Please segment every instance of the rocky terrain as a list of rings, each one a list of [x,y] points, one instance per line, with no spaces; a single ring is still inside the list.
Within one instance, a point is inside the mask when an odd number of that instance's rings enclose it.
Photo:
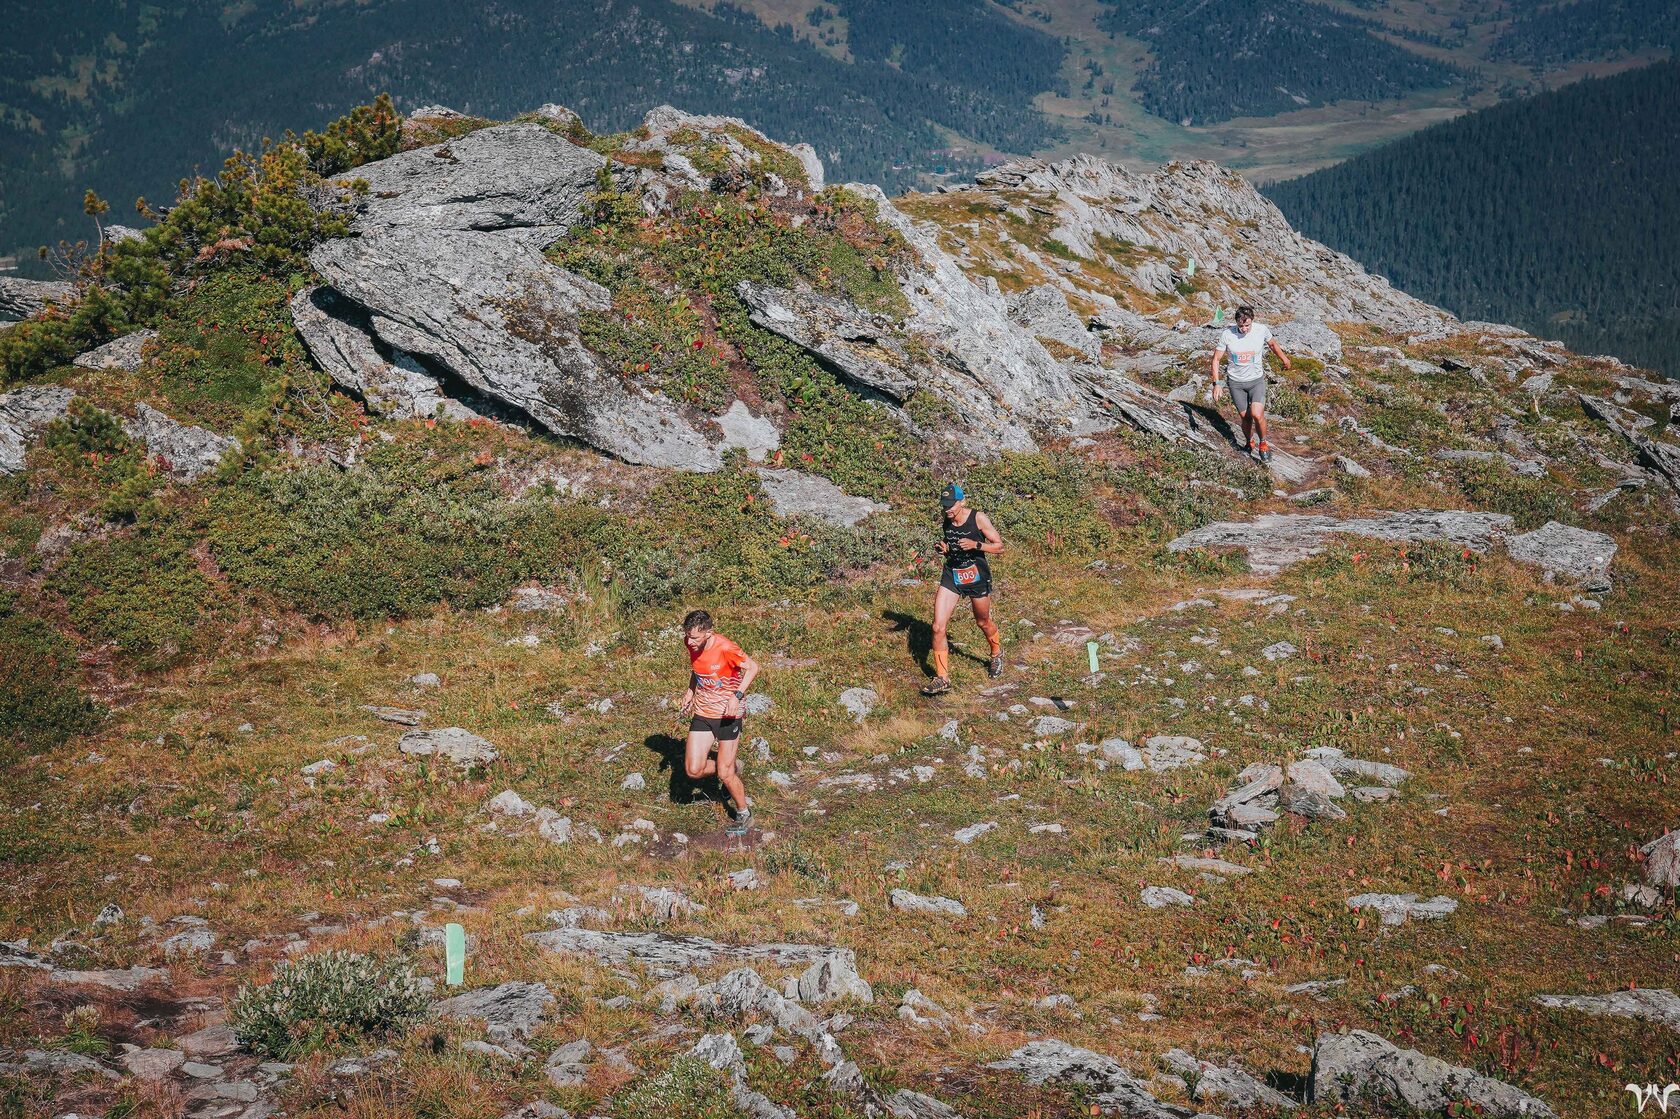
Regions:
[[[1680,392],[1633,369],[1429,307],[1297,233],[1241,178],[1202,162],[1137,174],[1089,157],[1005,164],[959,190],[890,199],[872,186],[826,184],[820,159],[727,119],[656,109],[636,131],[597,137],[557,105],[503,125],[425,109],[357,158],[255,164],[104,250],[75,283],[1,288],[0,370],[0,636],[5,785],[0,824],[0,1115],[866,1116],[1611,1115],[1631,1105],[1624,1085],[1671,1082],[1678,1059],[1673,616],[1680,449],[1668,431]],[[715,789],[685,779],[672,696],[685,678],[676,618],[700,604],[765,665],[741,751],[758,826],[740,842],[722,836]],[[959,622],[954,695],[924,701],[936,487],[961,477],[1010,544],[996,567],[1008,670],[989,682]],[[1250,463],[1205,391],[1210,347],[1237,302],[1254,304],[1296,362],[1273,390],[1275,461]],[[271,992],[338,967],[322,1014]],[[445,982],[446,925],[465,928],[466,981]]]

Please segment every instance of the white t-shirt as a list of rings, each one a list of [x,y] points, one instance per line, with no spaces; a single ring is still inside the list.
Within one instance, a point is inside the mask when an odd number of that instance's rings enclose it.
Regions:
[[[1218,344],[1218,351],[1227,355],[1228,361],[1225,375],[1229,381],[1243,383],[1257,381],[1265,376],[1264,355],[1267,345],[1274,337],[1268,327],[1260,323],[1252,323],[1245,334],[1239,334],[1234,327],[1227,328],[1221,335]]]

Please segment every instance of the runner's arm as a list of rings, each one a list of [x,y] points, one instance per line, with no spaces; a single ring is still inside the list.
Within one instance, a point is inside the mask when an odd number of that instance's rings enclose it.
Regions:
[[[1274,338],[1269,338],[1268,343],[1270,348],[1280,361],[1286,371],[1292,370],[1292,365],[1291,360]]]
[[[1223,345],[1215,348],[1212,360],[1211,377],[1211,392],[1214,400],[1217,400],[1221,385],[1221,365],[1226,355]]]
[[[1003,552],[1005,547],[998,532],[986,514],[975,511],[976,525],[984,535],[986,539],[975,549],[981,552],[995,555]]]

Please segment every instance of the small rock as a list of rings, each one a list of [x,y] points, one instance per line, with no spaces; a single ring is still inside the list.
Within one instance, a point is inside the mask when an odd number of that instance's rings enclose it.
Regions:
[[[1033,725],[1033,732],[1036,737],[1049,737],[1066,733],[1075,729],[1076,724],[1066,719],[1056,716],[1045,715],[1038,718]]]
[[[640,772],[633,772],[624,778],[621,784],[621,789],[628,791],[640,791],[645,789],[646,784],[645,779]]]
[[[382,721],[407,726],[418,726],[426,718],[426,712],[422,710],[406,709],[385,706],[363,705],[362,709]]]
[[[153,1081],[164,1080],[186,1062],[186,1055],[181,1050],[160,1048],[136,1049],[120,1057],[123,1064],[131,1074],[142,1080]]]
[[[187,1076],[197,1079],[217,1079],[223,1074],[222,1066],[192,1061],[185,1061],[179,1066],[182,1073]]]
[[[1266,647],[1261,650],[1263,656],[1267,661],[1277,662],[1287,659],[1299,651],[1297,647],[1286,641],[1275,643]]]
[[[499,793],[486,804],[486,811],[492,814],[514,817],[521,817],[534,814],[538,808],[514,791],[510,789]]]
[[[422,672],[409,677],[409,683],[417,688],[436,688],[441,686],[441,681],[437,674],[429,672]]]
[[[492,763],[499,756],[495,748],[486,740],[459,727],[450,727],[434,730],[413,730],[403,734],[397,746],[402,753],[421,756],[436,756],[446,758],[461,767]]]
[[[957,830],[952,836],[958,842],[964,845],[968,845],[981,836],[998,827],[997,822],[987,821],[989,822],[976,823]]]
[[[852,687],[841,692],[838,698],[839,705],[852,716],[855,722],[862,724],[877,704],[879,697],[872,689],[865,687]]]
[[[755,868],[748,867],[729,873],[726,877],[734,890],[747,891],[759,889],[763,883]]]
[[[1148,908],[1159,909],[1171,906],[1193,906],[1196,900],[1190,895],[1174,888],[1158,886],[1147,886],[1141,891],[1140,898],[1141,903]]]
[[[922,896],[901,888],[891,890],[889,901],[891,908],[904,912],[921,913],[946,916],[963,917],[967,916],[967,910],[960,902],[953,899],[937,896]]]

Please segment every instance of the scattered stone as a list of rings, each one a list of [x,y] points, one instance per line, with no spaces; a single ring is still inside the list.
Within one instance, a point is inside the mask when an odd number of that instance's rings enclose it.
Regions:
[[[1308,757],[1319,761],[1334,774],[1349,775],[1374,779],[1391,788],[1396,788],[1410,778],[1410,772],[1397,766],[1348,757],[1337,747],[1317,747],[1305,752]]]
[[[967,845],[998,826],[997,822],[988,821],[970,825],[959,829],[953,833],[953,838],[961,844]]]
[[[1373,803],[1384,802],[1394,798],[1398,794],[1395,789],[1384,786],[1358,786],[1351,789],[1351,794],[1355,800],[1364,803]]]
[[[755,692],[746,696],[742,702],[742,711],[745,716],[754,717],[762,715],[770,711],[774,705],[771,697],[762,693]]]
[[[1341,798],[1346,794],[1346,790],[1324,763],[1315,759],[1293,761],[1286,766],[1285,773],[1290,782],[1297,786],[1333,799]]]
[[[1244,876],[1253,872],[1251,868],[1217,858],[1180,855],[1160,858],[1160,862],[1174,865],[1186,870],[1228,877]]]
[[[180,1067],[180,1071],[185,1075],[195,1079],[212,1080],[220,1078],[224,1071],[222,1066],[200,1062],[186,1061]]]
[[[900,1019],[920,1028],[934,1027],[949,1030],[951,1023],[951,1015],[941,1007],[915,988],[908,988],[904,994],[897,1012]]]
[[[510,788],[498,794],[486,804],[486,811],[492,814],[513,817],[523,817],[537,812],[537,806],[526,800]]]
[[[1147,908],[1160,909],[1172,906],[1193,906],[1196,900],[1190,895],[1174,888],[1158,886],[1149,886],[1142,889],[1140,896],[1141,903]]]
[[[159,1048],[135,1049],[123,1055],[121,1061],[130,1074],[147,1081],[159,1081],[167,1079],[169,1075],[181,1067],[186,1060],[186,1054],[176,1049]]]
[[[1288,780],[1280,788],[1278,794],[1278,807],[1283,811],[1309,819],[1323,819],[1338,820],[1346,818],[1347,813],[1324,793]]]
[[[756,869],[749,867],[729,873],[727,878],[733,890],[742,891],[749,891],[758,889],[764,884]]]
[[[572,821],[567,817],[561,815],[552,809],[544,807],[537,810],[536,815],[538,836],[555,845],[563,845],[570,842],[573,836],[574,829]]]
[[[1613,991],[1603,995],[1541,995],[1534,998],[1535,1003],[1546,1007],[1576,1010],[1595,1015],[1631,1018],[1654,1022],[1680,1034],[1680,1000],[1671,989],[1633,988]]]
[[[891,908],[904,912],[960,917],[967,917],[967,911],[960,901],[938,896],[923,896],[901,888],[894,888],[889,897],[889,904]]]
[[[321,759],[300,768],[300,774],[307,777],[315,777],[332,771],[337,768],[337,763],[331,759]]]
[[[1376,910],[1385,926],[1401,925],[1410,919],[1439,919],[1456,911],[1459,902],[1441,894],[1426,900],[1420,900],[1416,894],[1395,894],[1367,893],[1348,898],[1346,903],[1349,909],[1356,910],[1367,908]]]
[[[426,712],[422,710],[406,709],[394,707],[373,705],[363,705],[362,709],[382,721],[410,727],[418,726],[426,717]]]
[[[621,789],[628,791],[640,791],[645,789],[646,783],[644,776],[639,772],[633,772],[625,777],[621,783]]]
[[[614,893],[615,900],[631,899],[637,910],[659,923],[705,911],[706,907],[693,901],[680,891],[669,887],[653,887],[641,885],[620,886]]]
[[[786,995],[803,1003],[824,1003],[845,998],[853,998],[865,1003],[872,1003],[874,999],[873,988],[858,974],[852,955],[835,953],[811,965],[797,977],[789,978]]]
[[[214,1024],[176,1039],[176,1045],[185,1055],[196,1058],[211,1058],[225,1056],[233,1053],[239,1048],[239,1041],[231,1027],[225,1024]]]
[[[1358,1103],[1377,1097],[1398,1101],[1421,1113],[1438,1113],[1455,1103],[1470,1102],[1492,1119],[1556,1119],[1555,1113],[1542,1101],[1506,1083],[1413,1050],[1401,1049],[1379,1036],[1359,1029],[1347,1033],[1320,1035],[1314,1048],[1309,1101],[1315,1104]]]
[[[172,935],[162,941],[161,948],[166,959],[171,959],[208,952],[216,941],[216,936],[210,929],[203,927],[190,927],[180,932]]]
[[[95,916],[92,924],[96,927],[102,927],[120,923],[125,917],[124,911],[113,902],[103,907],[99,914]]]
[[[458,727],[450,727],[434,730],[414,730],[403,734],[397,746],[402,753],[421,756],[436,756],[445,758],[464,768],[474,765],[484,765],[495,761],[499,755],[494,747],[484,738]]]
[[[1263,1107],[1284,1110],[1298,1110],[1302,1106],[1300,1102],[1270,1087],[1235,1065],[1221,1066],[1212,1062],[1198,1059],[1182,1049],[1173,1049],[1163,1054],[1161,1060],[1164,1066],[1184,1079],[1189,1089],[1190,1097],[1197,1102],[1216,1102],[1240,1109]]]
[[[437,674],[429,672],[422,672],[409,677],[409,683],[417,688],[436,688],[441,686],[441,681]]]
[[[1267,646],[1261,650],[1263,656],[1266,660],[1274,662],[1282,661],[1294,655],[1298,651],[1297,647],[1287,641],[1283,641]]]
[[[584,1063],[595,1048],[585,1039],[580,1038],[557,1048],[544,1063],[545,1074],[551,1085],[558,1088],[578,1087],[585,1083],[587,1069]]]
[[[837,702],[858,724],[862,724],[878,703],[879,698],[875,690],[865,687],[852,687],[841,692]]]
[[[50,423],[66,414],[74,395],[72,390],[58,386],[28,385],[0,396],[0,474],[16,473],[24,469],[27,450],[36,435]],[[0,290],[7,281],[0,277]]]
[[[1050,737],[1066,733],[1075,729],[1077,724],[1069,720],[1056,716],[1045,715],[1038,718],[1033,724],[1033,732],[1036,737]]]

